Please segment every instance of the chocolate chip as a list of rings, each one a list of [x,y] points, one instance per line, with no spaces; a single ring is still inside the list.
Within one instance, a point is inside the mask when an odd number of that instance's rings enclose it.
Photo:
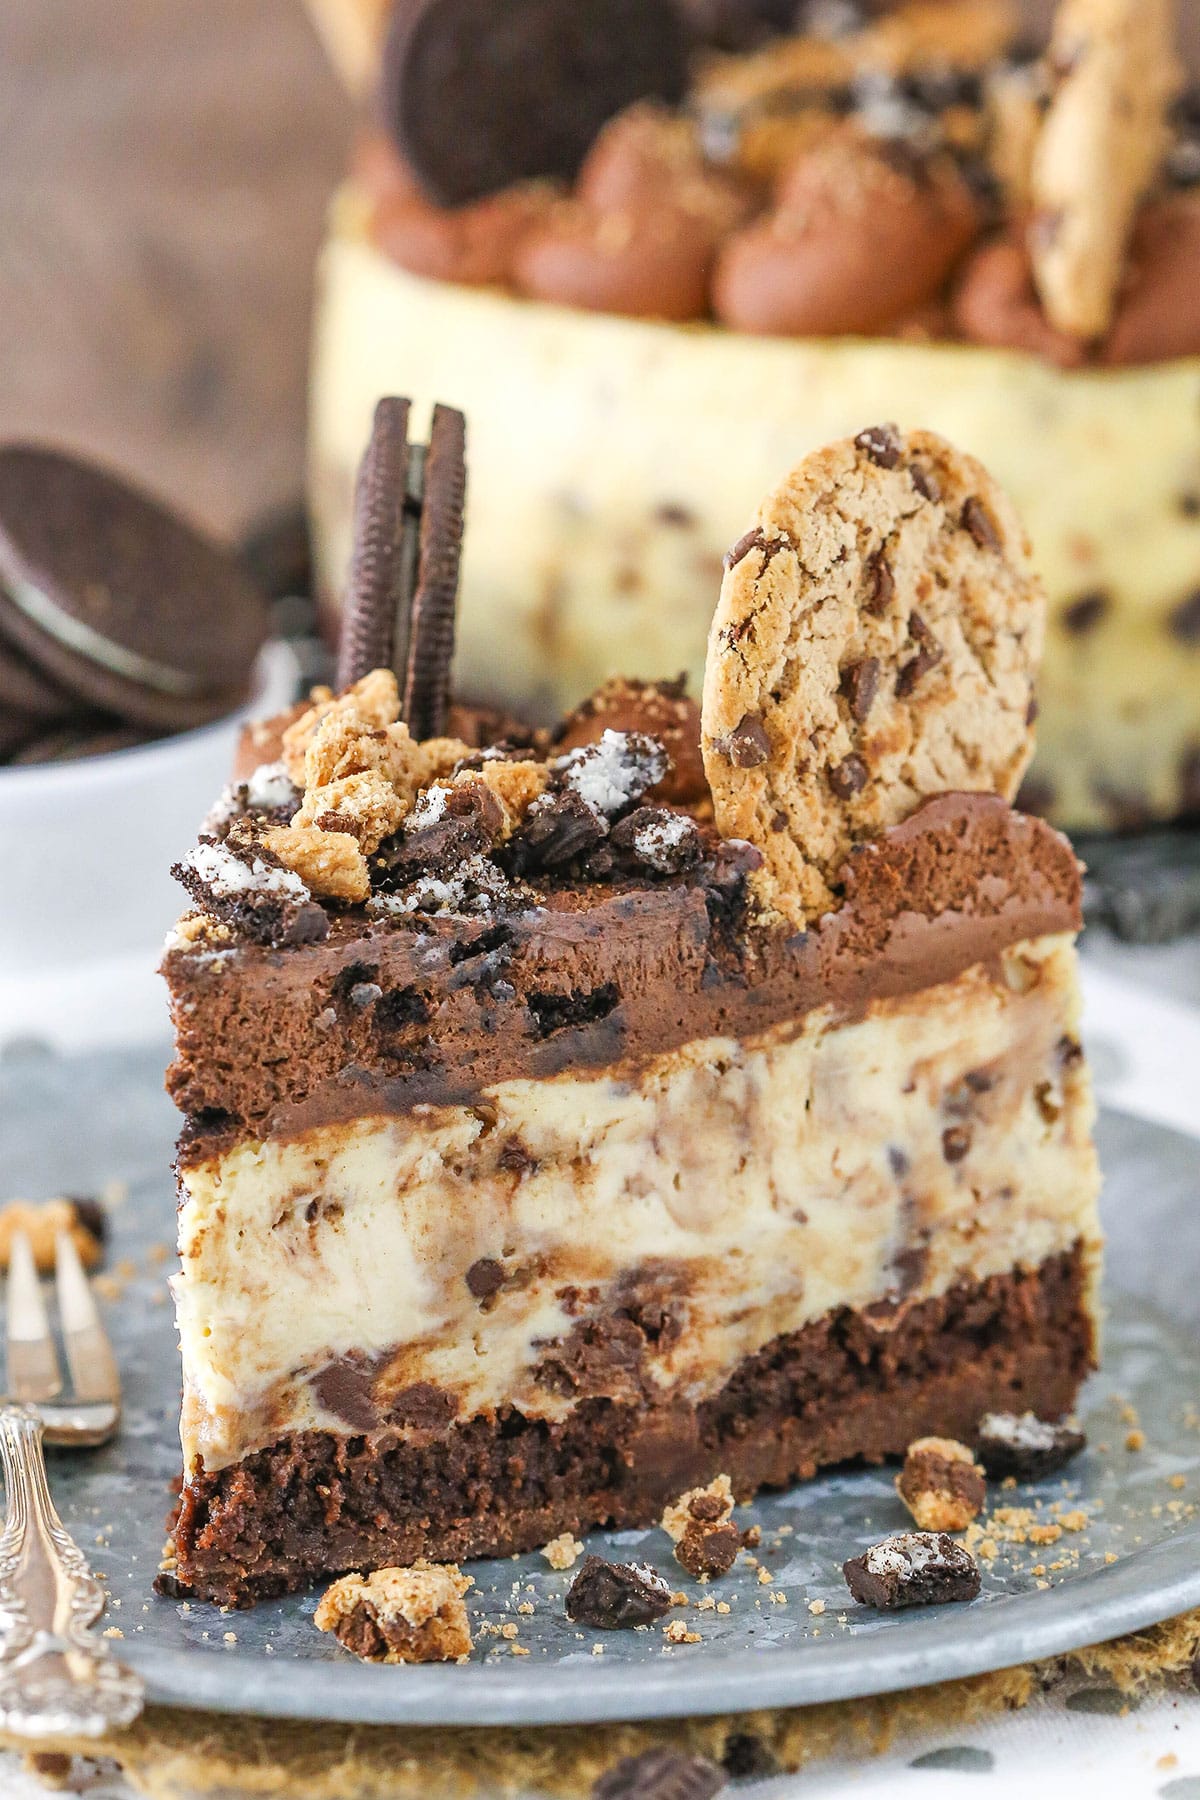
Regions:
[[[1200,493],[1188,491],[1181,494],[1178,499],[1178,509],[1181,515],[1188,519],[1195,519],[1200,518]]]
[[[1040,707],[1036,694],[1030,697],[1027,705],[1025,719],[1027,727],[1032,727],[1039,715]]]
[[[728,570],[738,565],[755,546],[764,542],[761,529],[753,528],[742,535],[726,552],[723,559],[724,567]]]
[[[906,1152],[897,1145],[889,1145],[887,1152],[889,1166],[894,1177],[898,1180],[902,1180],[910,1171],[910,1159]]]
[[[752,549],[759,548],[763,553],[760,575],[776,554],[791,547],[788,539],[783,537],[767,538],[758,526],[743,534],[725,554],[723,564],[727,570],[737,566]]]
[[[1063,629],[1073,636],[1086,635],[1097,626],[1111,607],[1111,597],[1106,591],[1097,589],[1086,592],[1067,605],[1060,616]]]
[[[503,1264],[496,1259],[484,1257],[477,1260],[466,1270],[465,1280],[469,1291],[474,1298],[484,1300],[498,1292],[505,1282],[505,1270]]]
[[[985,1070],[969,1070],[963,1077],[964,1085],[973,1093],[982,1093],[990,1091],[994,1085],[994,1077]]]
[[[787,813],[781,810],[773,815],[770,826],[772,832],[779,833],[787,829],[789,822]]]
[[[726,1772],[704,1758],[693,1757],[665,1748],[657,1748],[621,1760],[597,1779],[592,1791],[592,1800],[711,1800],[727,1786]]]
[[[716,747],[736,768],[747,769],[757,767],[767,760],[770,754],[770,746],[762,719],[758,714],[746,712],[728,737],[717,742]]]
[[[1022,1481],[1037,1480],[1060,1469],[1086,1446],[1086,1434],[1068,1425],[1044,1421],[1028,1412],[1023,1415],[991,1412],[982,1418],[977,1429],[977,1454],[991,1480],[1001,1480],[1011,1476]]]
[[[689,528],[697,524],[697,519],[694,512],[684,504],[675,502],[663,502],[656,509],[656,518],[664,525],[681,529]]]
[[[829,786],[839,799],[848,799],[863,789],[869,778],[866,764],[858,754],[850,754],[842,763],[831,768],[828,775]]]
[[[942,498],[940,485],[933,470],[919,464],[911,464],[908,469],[914,488],[926,501],[937,502]]]
[[[961,522],[979,548],[998,553],[1002,547],[1002,539],[994,520],[983,502],[976,496],[970,496],[963,504]]]
[[[601,1630],[626,1629],[656,1621],[670,1609],[671,1589],[666,1581],[648,1565],[611,1563],[589,1554],[572,1582],[565,1599],[565,1609],[569,1619]]]
[[[880,664],[878,658],[868,657],[846,667],[841,676],[840,691],[847,701],[854,718],[861,723],[867,718],[878,690],[880,675]]]
[[[917,655],[902,667],[897,677],[895,691],[898,697],[907,697],[926,673],[940,662],[943,654],[942,647],[919,613],[914,610],[909,619],[909,635],[919,646]]]
[[[947,1163],[954,1164],[964,1159],[970,1150],[972,1138],[971,1129],[963,1124],[947,1128],[942,1134],[942,1147],[943,1155]]]
[[[887,469],[895,468],[900,461],[903,448],[897,425],[884,424],[865,429],[857,434],[854,440],[855,446],[877,465]]]
[[[872,616],[880,616],[892,601],[895,590],[895,582],[891,568],[882,550],[878,550],[868,560],[865,571],[867,586],[867,596],[863,604],[864,610]]]
[[[1054,245],[1062,226],[1064,216],[1061,210],[1043,209],[1033,215],[1028,230],[1029,242],[1045,249],[1049,249]]]
[[[914,1532],[897,1534],[874,1545],[861,1556],[844,1562],[843,1573],[852,1596],[859,1603],[886,1611],[911,1606],[971,1601],[980,1591],[980,1573],[972,1555],[945,1533]]]
[[[741,1534],[734,1525],[729,1523],[711,1528],[689,1529],[675,1547],[675,1558],[687,1572],[695,1578],[724,1575],[731,1568],[741,1547]]]
[[[1181,641],[1190,645],[1200,643],[1200,588],[1193,592],[1174,609],[1170,616],[1169,625],[1172,634]]]

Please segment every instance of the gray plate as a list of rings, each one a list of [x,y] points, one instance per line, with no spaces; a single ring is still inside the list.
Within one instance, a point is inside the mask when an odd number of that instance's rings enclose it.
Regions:
[[[99,1453],[53,1454],[51,1480],[66,1522],[105,1577],[122,1654],[144,1673],[153,1700],[272,1715],[423,1724],[546,1723],[716,1712],[853,1697],[1002,1667],[1135,1629],[1200,1603],[1200,1340],[1200,1153],[1192,1140],[1111,1112],[1101,1122],[1110,1258],[1110,1313],[1103,1371],[1089,1383],[1082,1409],[1092,1447],[1065,1475],[1034,1489],[992,1493],[992,1504],[1034,1508],[1034,1522],[1049,1526],[1079,1510],[1088,1523],[1050,1543],[999,1542],[976,1604],[885,1616],[851,1606],[840,1576],[840,1562],[877,1537],[906,1524],[887,1471],[841,1472],[762,1500],[739,1515],[764,1531],[757,1558],[769,1581],[742,1560],[729,1578],[704,1588],[682,1577],[660,1532],[595,1534],[590,1549],[654,1562],[691,1601],[675,1613],[702,1641],[668,1647],[660,1627],[632,1633],[583,1633],[566,1620],[561,1601],[569,1580],[537,1556],[472,1565],[477,1645],[471,1667],[362,1667],[311,1624],[314,1595],[265,1604],[247,1615],[156,1600],[150,1590],[161,1549],[170,1480],[178,1471],[176,1350],[164,1279],[174,1214],[168,1169],[176,1120],[160,1089],[161,1056],[146,1053],[59,1059],[35,1046],[16,1047],[0,1060],[0,1168],[8,1193],[89,1192],[116,1176],[129,1184],[129,1199],[116,1213],[111,1265],[124,1291],[108,1312],[127,1384],[127,1419],[119,1442]],[[1132,1429],[1145,1433],[1144,1449],[1125,1449]]]

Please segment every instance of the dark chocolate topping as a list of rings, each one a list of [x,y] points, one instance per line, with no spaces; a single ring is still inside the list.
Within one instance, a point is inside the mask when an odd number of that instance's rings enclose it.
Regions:
[[[190,1122],[182,1155],[197,1159],[248,1129],[288,1135],[323,1122],[428,1103],[473,1104],[497,1080],[594,1068],[630,1078],[652,1057],[704,1036],[762,1034],[827,1003],[849,1018],[875,1000],[917,992],[1040,934],[1079,928],[1080,872],[1068,842],[1041,821],[1015,812],[995,795],[950,794],[926,803],[910,820],[857,849],[845,866],[845,902],[803,934],[766,931],[745,920],[747,860],[734,845],[713,846],[700,864],[664,881],[544,886],[492,913],[369,919],[360,910],[332,916],[324,941],[297,949],[236,946],[238,980],[230,980],[229,956],[207,957],[203,944],[171,950],[164,961],[179,1038],[167,1086]],[[381,990],[371,1005],[348,1003],[354,987]]]

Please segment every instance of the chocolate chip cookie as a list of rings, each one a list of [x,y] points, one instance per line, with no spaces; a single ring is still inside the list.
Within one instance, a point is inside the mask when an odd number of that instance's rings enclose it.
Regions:
[[[765,859],[753,879],[765,911],[802,925],[838,904],[842,866],[854,845],[907,818],[925,798],[948,790],[995,791],[1011,800],[1031,756],[1034,685],[1044,630],[1044,595],[1030,563],[1030,547],[1010,502],[980,464],[932,433],[884,425],[810,455],[761,504],[752,528],[732,547],[709,640],[702,711],[702,752],[721,834],[751,841]]]

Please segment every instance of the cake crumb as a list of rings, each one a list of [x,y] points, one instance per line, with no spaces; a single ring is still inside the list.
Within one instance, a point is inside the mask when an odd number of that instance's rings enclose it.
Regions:
[[[564,1571],[572,1567],[584,1550],[584,1545],[569,1532],[564,1532],[543,1546],[540,1553],[555,1571]]]
[[[525,1646],[515,1642],[510,1644],[509,1648],[512,1655],[517,1656],[530,1656],[530,1650]]]
[[[343,1646],[364,1660],[386,1663],[464,1661],[471,1650],[471,1631],[463,1597],[474,1582],[453,1564],[437,1565],[421,1560],[410,1567],[383,1568],[365,1577],[355,1572],[341,1578],[325,1591],[313,1617],[319,1630],[333,1632]]]
[[[716,1610],[719,1615],[728,1615],[731,1610],[729,1603],[723,1600],[716,1603]]]
[[[124,1632],[119,1628],[115,1626],[110,1626],[103,1631],[102,1636],[107,1639],[124,1639]]]
[[[826,1607],[825,1601],[819,1598],[815,1598],[807,1602],[807,1609],[811,1615],[818,1616],[824,1614]]]
[[[1140,1429],[1133,1429],[1127,1435],[1125,1441],[1126,1451],[1134,1453],[1139,1452],[1145,1448],[1146,1440],[1144,1432]]]
[[[667,1641],[672,1644],[694,1644],[702,1641],[700,1634],[690,1631],[683,1620],[671,1620],[663,1629]]]
[[[770,1586],[773,1578],[770,1571],[764,1567],[760,1567],[757,1574],[757,1580],[760,1585]]]
[[[518,1605],[517,1609],[518,1613],[527,1616],[533,1615],[535,1609],[532,1603],[528,1602],[523,1602]]]
[[[519,1635],[519,1628],[514,1622],[508,1622],[501,1626],[500,1631],[501,1637],[507,1640],[513,1640]]]
[[[1181,1473],[1175,1473],[1168,1478],[1168,1485],[1173,1489],[1178,1490],[1183,1489],[1186,1485],[1186,1477]]]

